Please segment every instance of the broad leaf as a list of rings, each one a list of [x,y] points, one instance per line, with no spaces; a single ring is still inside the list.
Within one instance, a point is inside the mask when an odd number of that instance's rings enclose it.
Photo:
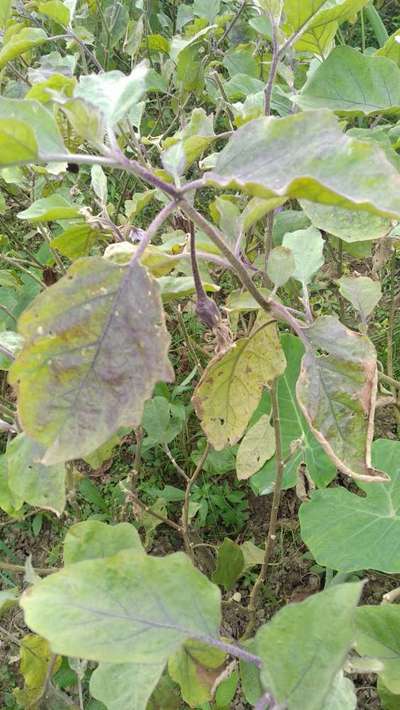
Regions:
[[[38,148],[34,132],[30,126],[18,120],[9,120],[5,118],[0,118],[0,165],[12,165],[20,162],[35,161],[38,155]]]
[[[147,445],[162,444],[169,444],[182,430],[186,417],[185,406],[181,403],[171,403],[164,397],[157,396],[146,402],[143,415],[142,424],[148,436],[146,443]]]
[[[50,510],[59,515],[63,512],[66,503],[65,488],[66,471],[63,463],[49,466],[45,466],[39,462],[44,452],[43,447],[23,433],[19,433],[9,444],[6,453],[8,472],[8,484],[14,496],[34,506]]]
[[[276,246],[270,253],[267,265],[267,275],[276,288],[283,286],[294,273],[296,268],[295,259],[292,250],[284,246]]]
[[[0,119],[7,119],[7,126],[10,121],[15,122],[16,126],[21,123],[26,124],[28,133],[26,133],[27,147],[31,153],[36,149],[32,141],[32,132],[38,149],[39,157],[45,159],[46,155],[58,153],[68,153],[65,147],[53,114],[52,112],[36,101],[25,99],[23,100],[0,97]],[[16,164],[23,159],[17,151],[15,155],[11,155],[8,164]],[[34,159],[25,157],[24,156],[23,160]]]
[[[0,508],[5,511],[9,516],[21,517],[21,510],[24,502],[25,501],[10,489],[9,481],[7,459],[5,455],[1,455],[0,458]]]
[[[108,710],[146,710],[149,699],[162,674],[164,663],[148,663],[138,664],[128,663],[120,664],[100,663],[93,673],[90,679],[90,692],[92,696],[102,702]]]
[[[66,566],[84,560],[102,558],[112,556],[122,550],[132,550],[136,552],[144,551],[142,547],[139,535],[135,527],[128,523],[120,523],[112,526],[97,520],[88,520],[76,524],[69,528],[64,543],[64,562]]]
[[[356,710],[357,704],[357,698],[353,682],[348,678],[344,676],[343,671],[340,671],[334,682],[330,696],[326,700],[324,706],[324,710]]]
[[[359,242],[382,237],[389,233],[392,227],[392,221],[386,218],[368,212],[345,209],[338,206],[330,206],[320,204],[306,200],[302,200],[301,205],[304,211],[311,221],[314,226],[338,237],[348,243]]]
[[[39,28],[26,27],[22,27],[19,31],[15,32],[3,46],[0,52],[0,70],[4,68],[8,62],[23,54],[34,47],[41,45],[49,39],[43,29]]]
[[[146,88],[146,77],[148,70],[146,63],[142,62],[135,67],[130,75],[125,75],[121,72],[116,70],[105,73],[86,76],[81,76],[79,83],[74,92],[74,97],[82,100],[97,109],[102,115],[106,124],[112,127],[125,118],[133,106],[139,102]]]
[[[162,161],[165,169],[175,176],[182,175],[187,168],[216,140],[217,136],[215,135],[213,125],[214,117],[211,113],[208,117],[203,108],[198,108],[193,111],[188,125],[174,136],[165,140],[164,145],[165,149],[162,154]]]
[[[246,433],[239,446],[236,459],[236,472],[239,480],[245,480],[249,478],[259,470],[275,453],[275,444],[274,429],[270,422],[270,417],[264,414]]]
[[[38,583],[24,594],[21,601],[27,625],[48,640],[55,653],[106,662],[163,663],[188,639],[203,639],[204,635],[217,636],[220,619],[220,594],[218,588],[193,567],[189,559],[182,553],[176,553],[163,558],[156,558],[126,550],[111,557],[84,561],[70,566]]]
[[[340,24],[353,18],[362,7],[367,4],[368,0],[300,0],[284,0],[284,7],[285,19],[284,30],[288,37],[296,33],[300,37],[294,46],[300,51],[312,52],[322,57],[334,38]]]
[[[383,57],[367,56],[350,47],[342,46],[333,50],[310,77],[304,86],[296,101],[303,110],[308,109],[328,108],[341,114],[348,114],[355,116],[395,113],[400,112],[400,69],[390,60]]]
[[[286,366],[286,361],[280,345],[275,322],[258,320],[250,336],[239,340],[224,354],[215,358],[205,370],[193,396],[193,403],[203,429],[209,441],[217,451],[237,442],[244,432],[251,417],[260,400],[264,387],[283,372]]]
[[[293,277],[304,285],[309,284],[314,275],[324,263],[323,252],[324,242],[319,231],[312,226],[304,230],[295,231],[285,235],[282,244],[292,252],[294,258],[295,266]]]
[[[262,118],[251,121],[235,132],[228,144],[218,156],[215,171],[207,174],[210,183],[225,187],[242,189],[251,194],[268,198],[274,196],[309,200],[354,209],[361,209],[383,215],[400,216],[400,175],[379,146],[374,142],[369,143],[347,136],[341,131],[337,120],[330,111],[321,110],[295,114],[285,118]]]
[[[358,582],[332,586],[323,592],[313,595],[300,604],[291,604],[280,610],[273,618],[271,622],[263,626],[258,632],[255,639],[255,651],[261,656],[263,663],[261,674],[262,684],[271,692],[278,703],[284,703],[289,710],[298,710],[303,707],[309,710],[322,710],[334,689],[337,675],[341,669],[355,637],[354,622],[356,607],[362,588],[362,583]]]
[[[86,256],[90,253],[91,249],[95,243],[105,237],[102,233],[95,229],[85,222],[77,223],[69,226],[60,234],[55,237],[51,241],[51,246],[59,251],[63,255],[72,260],[74,260],[82,256]]]
[[[355,618],[356,624],[356,649],[359,654],[378,659],[383,665],[383,670],[378,674],[386,687],[392,694],[400,694],[400,607],[396,604],[386,604],[379,606],[363,606],[357,609]]]
[[[47,197],[36,200],[30,207],[23,211],[18,213],[18,219],[27,220],[33,223],[61,220],[66,219],[81,218],[80,207],[71,203],[60,194],[55,193]]]
[[[300,339],[290,334],[282,334],[281,339],[282,345],[288,365],[285,371],[278,380],[278,396],[282,426],[281,431],[283,457],[286,461],[284,472],[284,487],[288,488],[296,484],[298,469],[303,462],[306,466],[309,474],[318,487],[327,486],[336,474],[336,468],[325,453],[310,429],[297,402],[295,391],[304,349]],[[266,494],[272,491],[276,474],[276,460],[274,456],[251,480],[252,487],[258,494]],[[261,406],[263,412],[269,412],[271,407],[269,395],[264,394]]]
[[[66,5],[62,0],[47,0],[44,2],[40,2],[37,7],[38,11],[56,22],[61,25],[67,27],[70,21],[70,13],[69,9]]]
[[[400,41],[399,43],[400,30],[396,30],[396,32],[390,36],[383,46],[375,52],[375,55],[385,57],[392,60],[400,67]]]
[[[169,660],[168,667],[168,672],[171,677],[180,687],[183,699],[190,707],[195,708],[211,700],[211,690],[216,679],[222,671],[222,666],[225,659],[225,654],[218,649],[206,645],[195,641],[189,641]]]
[[[228,538],[225,538],[218,550],[216,565],[216,569],[211,580],[228,590],[234,587],[235,583],[243,573],[245,568],[245,561],[243,553],[240,546]]]
[[[390,481],[373,485],[358,483],[365,496],[355,495],[342,487],[313,492],[310,502],[302,504],[300,511],[301,532],[302,538],[320,565],[345,572],[366,569],[375,569],[390,573],[400,573],[400,553],[397,541],[400,534],[400,442],[387,440],[379,440],[373,443],[373,464],[390,475]]]
[[[355,309],[360,315],[364,323],[368,317],[372,312],[378,303],[382,296],[382,292],[380,283],[364,276],[343,276],[338,280],[339,290],[343,297],[351,303]]]
[[[169,338],[165,329],[158,288],[141,265],[134,261],[130,265],[122,266],[97,257],[87,257],[75,262],[64,277],[37,297],[19,320],[19,329],[26,342],[10,371],[10,382],[19,388],[19,414],[25,431],[48,449],[42,460],[47,465],[90,454],[122,426],[137,426],[141,421],[144,403],[151,395],[154,386],[158,380],[172,381],[172,372],[167,357]]]
[[[304,355],[300,374],[296,390],[298,402],[309,425],[317,439],[340,471],[358,480],[377,481],[388,478],[371,466],[371,445],[373,434],[377,384],[377,362],[375,348],[369,339],[347,328],[334,316],[322,316],[304,331],[313,348]],[[327,354],[317,355],[316,350]]]

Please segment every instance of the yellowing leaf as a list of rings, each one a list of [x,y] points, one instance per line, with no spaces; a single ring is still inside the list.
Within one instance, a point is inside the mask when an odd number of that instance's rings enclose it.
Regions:
[[[19,320],[19,331],[25,338],[25,345],[10,370],[10,380],[19,390],[19,414],[25,431],[47,449],[42,462],[48,465],[87,455],[97,448],[122,426],[137,426],[141,421],[144,403],[151,395],[155,384],[160,380],[171,381],[173,374],[167,356],[169,337],[165,328],[158,287],[139,263],[133,262],[125,267],[98,257],[86,257],[75,262],[64,277],[36,298]]]
[[[38,5],[38,11],[61,25],[66,27],[69,23],[70,19],[70,12],[67,6],[60,0],[49,0],[46,2],[40,2]]]
[[[227,352],[213,360],[206,369],[194,393],[193,403],[203,429],[211,444],[217,451],[234,444],[239,440],[260,400],[264,387],[285,370],[286,362],[279,340],[274,321],[258,322],[250,336],[239,340]]]
[[[261,468],[275,453],[275,446],[274,429],[270,423],[270,419],[268,415],[263,415],[248,431],[241,442],[237,453],[236,462],[236,469],[238,480],[245,480],[249,478]]]
[[[22,27],[18,32],[14,33],[6,44],[2,48],[0,52],[0,70],[10,61],[23,54],[30,49],[46,42],[48,38],[44,30],[40,28]]]
[[[16,689],[14,692],[19,704],[26,708],[35,707],[36,702],[41,698],[43,691],[52,654],[48,642],[43,638],[34,634],[28,634],[22,640],[20,648],[20,669],[25,681],[24,689]],[[52,670],[51,676],[57,671],[61,664],[61,658],[57,658]]]
[[[190,707],[195,708],[211,700],[211,691],[214,683],[221,671],[220,667],[223,663],[226,655],[218,649],[210,647],[197,641],[188,641],[174,656],[169,659],[168,667],[168,671],[172,679],[179,684],[183,699]]]
[[[34,161],[38,155],[38,148],[34,132],[29,125],[21,121],[2,118],[0,120],[0,165],[11,165],[19,162]]]

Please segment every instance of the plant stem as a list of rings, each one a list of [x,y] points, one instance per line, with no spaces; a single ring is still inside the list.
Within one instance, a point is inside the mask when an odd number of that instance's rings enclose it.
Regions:
[[[148,506],[141,501],[139,499],[136,494],[129,490],[128,494],[130,499],[134,503],[144,512],[149,514],[175,530],[181,534],[182,534],[182,528],[178,524],[162,515],[155,512]]]
[[[267,537],[265,544],[265,551],[262,566],[257,579],[251,592],[248,607],[250,615],[243,639],[247,639],[252,634],[256,624],[256,616],[259,593],[266,580],[268,568],[272,553],[275,543],[279,509],[282,489],[284,466],[282,450],[280,414],[277,390],[277,381],[274,380],[271,387],[271,395],[272,413],[275,441],[275,450],[276,474],[274,490]]]
[[[0,570],[3,570],[18,573],[25,573],[26,570],[24,565],[13,564],[0,560]],[[35,568],[33,570],[39,574],[45,575],[54,573],[59,571],[59,568],[50,567],[48,568]]]
[[[189,479],[185,491],[185,495],[182,513],[182,523],[181,530],[186,552],[190,557],[193,563],[195,562],[195,558],[193,550],[193,544],[190,539],[189,528],[189,517],[190,495],[192,488],[203,468],[204,463],[209,453],[209,444],[207,443],[205,448],[192,475]]]
[[[228,36],[239,19],[245,8],[248,0],[243,0],[238,10],[226,28],[223,34],[217,42],[217,46],[220,46]]]
[[[270,255],[273,245],[272,237],[273,235],[274,211],[272,211],[266,215],[266,222],[265,241],[264,248],[265,252],[264,257],[264,272],[263,276],[264,280],[264,284],[266,288],[273,288],[273,285],[267,274],[267,268]]]
[[[198,636],[197,638],[207,644],[217,648],[232,656],[240,659],[246,662],[253,664],[258,668],[262,668],[262,659],[258,656],[247,651],[239,646],[205,635],[206,636]]]
[[[168,458],[175,469],[179,474],[187,483],[190,479],[189,478],[181,466],[178,464],[169,448],[168,444],[163,445],[163,449]]]
[[[264,112],[265,116],[270,116],[271,110],[271,102],[273,86],[275,81],[281,55],[280,54],[278,42],[278,29],[276,21],[271,12],[270,14],[272,33],[272,58],[268,80],[264,90]]]

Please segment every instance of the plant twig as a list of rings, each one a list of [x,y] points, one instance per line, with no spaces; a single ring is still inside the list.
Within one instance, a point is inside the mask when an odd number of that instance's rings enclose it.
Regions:
[[[168,444],[163,445],[163,449],[165,453],[175,469],[179,474],[187,483],[190,479],[189,478],[181,466],[178,464],[169,448]]]
[[[131,502],[138,506],[142,511],[149,514],[172,528],[181,534],[182,534],[182,528],[178,524],[166,517],[152,510],[151,507],[143,503],[133,491],[127,491],[127,493]]]
[[[193,544],[190,539],[189,528],[189,517],[190,495],[192,488],[203,468],[204,463],[209,453],[209,444],[207,443],[205,448],[192,475],[189,479],[185,491],[185,495],[182,513],[182,525],[181,530],[186,552],[195,563],[195,559],[193,549]]]
[[[253,633],[256,623],[256,617],[258,597],[260,591],[266,580],[268,568],[272,553],[275,543],[279,509],[283,480],[284,465],[282,451],[280,416],[279,405],[277,391],[277,383],[275,379],[271,387],[271,393],[272,415],[274,429],[275,443],[275,459],[276,473],[272,504],[267,537],[265,544],[265,550],[263,562],[257,579],[251,592],[248,606],[250,614],[249,620],[244,634],[243,639],[247,639]]]
[[[226,28],[223,34],[220,38],[217,43],[217,47],[221,45],[230,33],[238,21],[246,6],[248,0],[243,0],[238,10]]]
[[[11,572],[25,574],[26,570],[25,566],[16,564],[10,563],[0,560],[0,570],[10,571]],[[51,574],[59,571],[59,568],[52,567],[46,568],[36,568],[35,566],[34,570],[36,573],[44,575]]]

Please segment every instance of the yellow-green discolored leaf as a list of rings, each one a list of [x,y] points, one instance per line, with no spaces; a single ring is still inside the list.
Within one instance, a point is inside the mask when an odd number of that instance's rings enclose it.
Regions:
[[[60,0],[47,0],[49,1],[39,3],[37,8],[40,13],[45,15],[59,24],[66,27],[70,21],[70,12],[68,7]]]
[[[33,223],[77,218],[81,218],[80,207],[71,203],[60,194],[55,193],[47,197],[41,198],[35,201],[30,207],[23,211],[18,213],[18,218],[22,220],[27,220]]]
[[[209,364],[196,388],[193,398],[193,403],[203,429],[210,443],[217,451],[237,442],[243,434],[254,411],[259,403],[264,387],[283,372],[286,366],[286,361],[280,344],[275,322],[258,319],[250,336],[239,340],[225,353],[217,357]]]
[[[270,423],[270,417],[264,414],[247,432],[241,442],[237,453],[236,462],[236,472],[239,480],[245,480],[249,478],[261,468],[275,453],[275,444],[274,429]]]
[[[225,654],[218,649],[206,645],[197,641],[189,641],[168,661],[168,672],[171,677],[180,687],[183,699],[190,707],[195,708],[211,700],[211,693],[213,685],[220,672],[225,659]]]
[[[64,561],[65,565],[72,564],[83,560],[103,558],[111,556],[122,550],[130,549],[136,552],[144,551],[140,539],[138,532],[134,526],[128,523],[120,523],[113,526],[97,520],[89,520],[74,524],[68,531],[64,543]]]
[[[15,517],[21,517],[21,510],[24,502],[23,498],[16,495],[11,489],[9,483],[8,469],[6,456],[2,455],[0,458],[0,508],[5,511],[9,515]]]
[[[375,469],[371,463],[371,445],[373,436],[377,383],[377,360],[375,348],[368,338],[347,328],[334,316],[323,316],[306,329],[307,337],[314,349],[309,351],[304,355],[296,391],[299,404],[308,423],[316,438],[340,471],[358,480],[375,481],[387,480],[388,476]],[[318,350],[326,354],[318,355]]]
[[[196,292],[193,276],[164,276],[157,279],[157,281],[160,287],[162,299],[165,303],[175,299],[186,298],[192,295]],[[215,292],[219,291],[220,287],[213,283],[205,282],[203,280],[203,287],[206,292]]]
[[[42,462],[50,465],[90,454],[123,426],[137,426],[141,421],[144,403],[151,395],[157,380],[173,380],[173,373],[167,357],[169,337],[165,328],[158,287],[141,265],[134,261],[125,267],[98,257],[86,257],[75,262],[64,277],[37,297],[20,318],[19,330],[25,339],[25,345],[10,370],[10,382],[18,388],[18,410],[24,430],[47,449]]]
[[[165,149],[161,155],[164,168],[173,175],[177,176],[182,175],[185,171],[217,138],[214,132],[213,124],[214,118],[213,114],[208,116],[202,108],[195,108],[187,126],[172,137],[166,139],[164,145]]]
[[[382,47],[375,52],[375,56],[381,56],[390,59],[400,66],[400,43],[399,39],[400,35],[400,28],[393,34],[392,34]]]
[[[214,171],[207,174],[209,182],[225,187],[242,189],[251,194],[261,197],[281,196],[286,198],[307,199],[314,202],[337,205],[351,209],[360,209],[387,216],[400,216],[400,174],[377,142],[367,142],[345,135],[340,129],[337,119],[330,111],[322,109],[290,115],[284,118],[262,118],[254,120],[237,130],[227,145],[220,153]]]
[[[0,29],[3,30],[5,29],[10,13],[11,10],[12,0],[0,0]]]
[[[284,0],[284,11],[285,21],[283,28],[287,36],[291,36],[295,33],[299,37],[294,47],[300,51],[312,52],[322,57],[334,38],[340,24],[353,18],[360,9],[367,4],[368,0]]]
[[[340,46],[333,50],[324,62],[322,62],[312,74],[295,100],[298,105],[304,110],[323,108],[328,108],[341,114],[355,116],[382,114],[398,114],[400,110],[400,68],[387,58],[375,56],[367,56],[350,47]]]
[[[34,506],[50,510],[59,515],[63,512],[66,500],[65,491],[65,481],[66,475],[64,463],[48,466],[39,463],[44,451],[42,446],[28,437],[25,433],[20,433],[9,443],[6,453],[9,486],[14,496]]]
[[[37,101],[25,99],[12,99],[4,97],[0,97],[0,120],[5,119],[16,124],[25,124],[32,132],[36,141],[35,146],[35,150],[39,153],[39,158],[44,159],[46,155],[57,153],[69,153],[65,147],[53,113]],[[23,160],[32,160],[33,163],[36,158],[37,153],[32,157],[10,156],[10,160],[5,161],[10,165],[17,164]],[[34,150],[31,137],[27,132],[28,147],[31,152]]]
[[[25,708],[29,708],[36,707],[36,704],[42,697],[49,666],[52,657],[52,653],[48,643],[45,639],[33,634],[28,634],[22,640],[20,648],[20,670],[24,678],[25,683],[23,689],[17,688],[14,692],[16,698],[19,704]],[[61,658],[57,658],[51,672],[51,676],[58,670],[61,664]]]
[[[87,256],[90,252],[94,244],[106,237],[100,231],[85,222],[77,223],[69,226],[60,234],[55,237],[51,240],[51,246],[59,251],[63,255],[72,260],[74,260],[82,256]]]
[[[14,33],[6,44],[2,48],[0,52],[0,69],[4,68],[8,62],[23,54],[34,47],[41,45],[49,39],[43,29],[39,28],[26,27],[22,27],[19,31]]]
[[[328,707],[327,703],[337,683],[337,675],[340,671],[354,640],[354,623],[356,608],[363,586],[362,582],[334,585],[298,604],[289,604],[278,612],[269,623],[260,628],[255,638],[255,651],[262,659],[261,679],[265,689],[270,691],[278,703],[283,704],[290,710],[299,710],[303,708],[309,710],[321,710]]]
[[[88,560],[72,565],[42,580],[24,593],[21,601],[27,625],[48,640],[55,653],[111,663],[163,663],[189,639],[204,640],[204,635],[215,637],[218,633],[220,618],[220,594],[218,588],[197,570],[183,553],[177,553],[161,558],[152,557],[125,549],[114,556],[102,559]]]
[[[47,103],[51,101],[56,97],[60,97],[65,100],[65,97],[71,97],[76,83],[75,78],[61,74],[53,74],[47,79],[34,84],[26,94],[26,98],[39,101],[43,103]]]
[[[392,224],[391,220],[369,212],[351,210],[334,205],[326,205],[320,204],[306,200],[301,200],[301,205],[304,211],[311,221],[314,226],[340,238],[347,243],[357,242],[375,239],[385,236],[391,230]]]
[[[21,121],[13,119],[0,118],[0,165],[12,165],[20,162],[35,161],[38,156],[38,147],[34,133],[31,127],[27,124]]]
[[[100,663],[93,673],[90,679],[90,692],[92,696],[103,703],[108,710],[146,710],[150,697],[160,678],[164,667],[164,663],[145,663],[141,664],[126,663],[122,664]]]

